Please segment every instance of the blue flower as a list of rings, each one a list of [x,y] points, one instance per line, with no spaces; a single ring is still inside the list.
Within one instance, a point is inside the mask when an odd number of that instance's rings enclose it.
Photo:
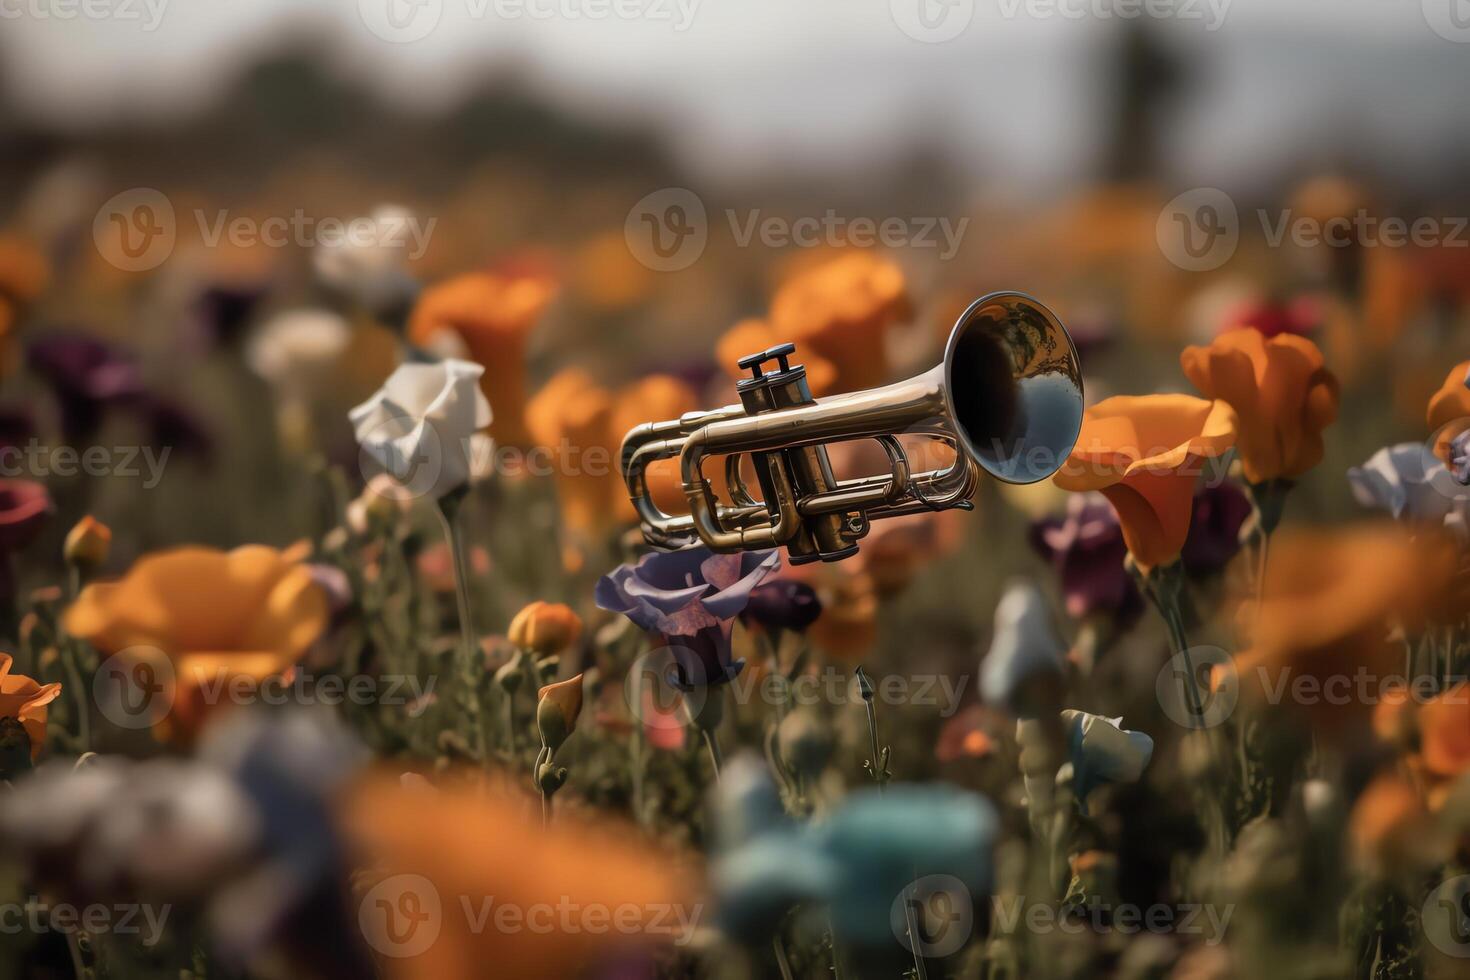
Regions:
[[[1054,630],[1045,604],[1038,589],[1027,581],[1009,586],[997,607],[991,646],[981,665],[981,693],[987,703],[1004,706],[1020,717],[1029,717],[1048,707],[1055,709],[1063,671],[1062,645]]]
[[[1470,515],[1470,488],[1460,484],[1428,447],[1418,442],[1406,442],[1380,449],[1361,466],[1350,468],[1348,477],[1355,498],[1361,505],[1385,510],[1395,518],[1407,523],[1441,526],[1448,520],[1462,525]]]
[[[994,807],[981,796],[950,786],[892,784],[885,793],[874,787],[853,793],[830,815],[811,823],[796,823],[756,801],[774,798],[751,787],[770,778],[755,759],[736,760],[726,771],[733,774],[739,765],[749,770],[733,781],[727,778],[717,797],[718,847],[710,878],[719,902],[719,920],[725,933],[751,943],[765,941],[792,906],[803,903],[826,907],[838,941],[866,951],[894,951],[905,935],[905,901],[927,879],[942,875],[953,898],[978,902],[992,887],[992,849],[1000,826]],[[748,822],[757,812],[766,814],[763,825]]]
[[[1138,781],[1151,759],[1154,741],[1145,733],[1122,729],[1121,718],[1108,718],[1069,708],[1061,712],[1061,719],[1069,735],[1069,751],[1073,774],[1073,789],[1077,800],[1083,805],[1092,790],[1105,783],[1129,783]]]

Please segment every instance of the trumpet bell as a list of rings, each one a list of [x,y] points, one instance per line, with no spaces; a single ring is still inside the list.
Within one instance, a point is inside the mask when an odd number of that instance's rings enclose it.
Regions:
[[[1014,484],[1031,484],[1050,477],[1068,457],[1080,432],[1084,404],[1080,363],[1074,345],[1059,319],[1037,300],[1018,292],[995,292],[973,302],[959,318],[949,338],[943,362],[945,400],[963,448],[976,464],[1001,481]]]

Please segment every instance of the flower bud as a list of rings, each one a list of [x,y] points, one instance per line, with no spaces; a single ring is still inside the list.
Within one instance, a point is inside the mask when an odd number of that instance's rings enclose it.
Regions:
[[[105,563],[110,551],[112,532],[106,525],[87,514],[69,532],[64,542],[63,555],[66,563],[84,571],[91,571]]]
[[[512,695],[519,689],[524,679],[524,654],[517,650],[494,674],[494,682],[503,690]]]
[[[583,702],[582,673],[571,679],[544,687],[540,691],[536,718],[538,729],[544,745],[554,752],[558,749],[574,730]]]
[[[515,646],[544,656],[558,653],[574,644],[580,635],[582,624],[580,617],[567,606],[538,600],[524,607],[513,619],[508,630],[508,637]]]

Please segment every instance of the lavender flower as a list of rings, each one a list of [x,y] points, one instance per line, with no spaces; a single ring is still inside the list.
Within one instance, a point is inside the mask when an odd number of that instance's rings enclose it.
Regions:
[[[1052,565],[1059,576],[1068,615],[1080,620],[1099,613],[1111,614],[1121,628],[1135,621],[1143,609],[1142,600],[1124,566],[1127,548],[1114,510],[1100,493],[1070,495],[1065,516],[1045,518],[1032,524],[1029,537],[1034,550]]]
[[[672,682],[684,689],[727,683],[740,673],[745,661],[731,661],[730,638],[733,620],[745,610],[756,587],[779,568],[781,558],[776,550],[717,556],[702,546],[674,552],[647,554],[635,564],[625,564],[599,580],[595,594],[598,607],[623,614],[641,628],[662,638],[672,652],[678,676]]]
[[[1414,441],[1381,448],[1361,466],[1350,468],[1348,477],[1355,499],[1364,506],[1385,510],[1395,518],[1407,523],[1442,527],[1447,521],[1463,526],[1470,517],[1470,489],[1456,481],[1448,469],[1425,445]]]

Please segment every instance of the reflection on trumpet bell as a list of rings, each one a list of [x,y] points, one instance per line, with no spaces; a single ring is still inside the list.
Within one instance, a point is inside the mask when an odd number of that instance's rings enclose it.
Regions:
[[[738,364],[752,374],[737,384],[739,404],[638,426],[625,436],[621,459],[623,474],[647,542],[659,548],[680,548],[700,541],[718,553],[785,546],[792,564],[849,557],[874,520],[929,510],[969,507],[981,470],[1009,483],[1032,483],[1051,476],[1069,454],[1080,430],[1083,402],[1081,372],[1075,348],[1060,321],[1040,303],[1021,293],[999,292],[978,299],[965,310],[951,332],[942,362],[923,374],[886,386],[814,400],[803,366],[790,364],[795,345],[783,344],[742,358]],[[890,471],[869,477],[838,479],[825,447],[843,440],[876,440],[885,452]],[[674,517],[653,504],[645,476],[652,461],[677,457],[690,515]],[[950,464],[916,473],[900,435],[928,438],[953,448]],[[731,500],[719,500],[704,471],[707,461],[721,455]],[[753,471],[759,493],[745,480],[744,471]]]

